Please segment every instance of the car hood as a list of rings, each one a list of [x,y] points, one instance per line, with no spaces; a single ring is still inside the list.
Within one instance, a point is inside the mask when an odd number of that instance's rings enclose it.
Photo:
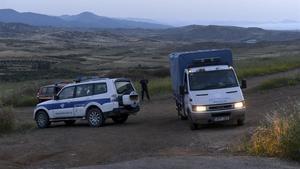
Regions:
[[[205,105],[220,104],[233,103],[237,102],[244,101],[244,99],[241,88],[239,87],[235,87],[233,88],[229,88],[219,89],[209,90],[195,91],[191,91],[189,94],[190,99],[192,104],[195,105]]]

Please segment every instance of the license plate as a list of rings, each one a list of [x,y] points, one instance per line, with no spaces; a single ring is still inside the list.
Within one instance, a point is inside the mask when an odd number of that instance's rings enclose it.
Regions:
[[[231,118],[228,116],[222,116],[220,117],[215,117],[214,120],[216,122],[227,121]]]

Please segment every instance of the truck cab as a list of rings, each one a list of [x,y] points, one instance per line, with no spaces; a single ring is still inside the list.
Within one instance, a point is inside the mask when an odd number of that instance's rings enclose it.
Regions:
[[[211,50],[209,51],[200,51],[180,53],[171,56],[171,74],[174,94],[178,111],[178,115],[183,119],[189,119],[191,123],[191,129],[196,129],[199,124],[205,124],[225,122],[235,122],[239,125],[244,125],[245,113],[246,108],[242,88],[246,88],[246,83],[244,80],[241,86],[239,82],[232,64],[232,55],[230,50]]]

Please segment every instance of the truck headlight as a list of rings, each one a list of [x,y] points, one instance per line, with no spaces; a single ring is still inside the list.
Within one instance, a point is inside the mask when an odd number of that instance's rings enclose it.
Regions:
[[[192,108],[194,112],[203,112],[207,110],[207,107],[205,106],[199,106],[193,105]]]
[[[235,103],[234,106],[235,109],[240,109],[244,108],[245,104],[244,106],[244,102],[237,102],[239,103]]]

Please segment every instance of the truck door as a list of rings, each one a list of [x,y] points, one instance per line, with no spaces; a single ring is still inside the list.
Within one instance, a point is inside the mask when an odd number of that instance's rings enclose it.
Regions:
[[[187,113],[189,101],[188,84],[188,82],[187,77],[188,79],[187,74],[186,72],[184,75],[184,88],[185,92],[184,97],[184,109],[183,113],[185,113],[182,115],[187,116]]]

